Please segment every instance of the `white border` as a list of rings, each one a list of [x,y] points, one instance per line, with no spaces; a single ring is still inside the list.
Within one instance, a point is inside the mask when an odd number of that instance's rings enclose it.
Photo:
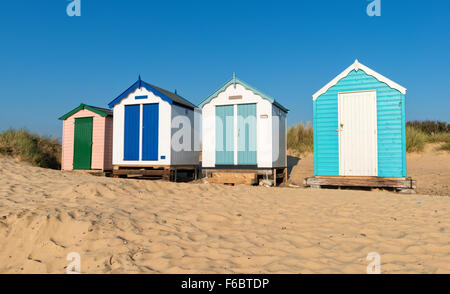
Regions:
[[[327,92],[327,90],[338,83],[342,79],[348,75],[352,70],[363,70],[365,73],[374,77],[381,82],[383,82],[390,86],[391,88],[396,89],[402,93],[402,94],[406,94],[407,89],[392,81],[380,74],[367,67],[362,64],[356,59],[355,62],[349,67],[326,85],[313,95],[313,99],[314,101],[321,95]]]

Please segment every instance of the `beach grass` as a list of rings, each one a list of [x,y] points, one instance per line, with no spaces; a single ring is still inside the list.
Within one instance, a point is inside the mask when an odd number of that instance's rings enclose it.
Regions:
[[[413,121],[407,122],[406,136],[407,142],[407,152],[421,152],[424,148],[427,143],[436,143],[443,144],[436,149],[450,151],[450,125],[445,122],[439,121],[432,121],[429,120],[425,121]]]
[[[287,132],[287,148],[288,150],[297,152],[301,154],[307,153],[309,152],[313,152],[313,140],[314,142],[313,133],[313,129],[311,121],[306,123],[302,122],[297,124],[290,127]]]
[[[441,150],[450,151],[450,142],[448,142],[444,144],[437,149]]]
[[[422,131],[412,126],[407,126],[406,129],[406,148],[407,152],[420,152],[424,150],[426,142],[427,142],[427,135]]]
[[[21,161],[28,162],[35,166],[54,169],[59,169],[61,165],[60,161],[61,155],[61,146],[56,139],[49,138],[44,136],[40,136],[23,129],[16,130],[10,129],[0,133],[0,154],[13,157]]]
[[[423,121],[419,121],[415,120],[417,121],[408,121],[406,126],[410,126],[423,132],[428,135],[437,134],[442,134],[449,133],[450,131],[450,125],[445,122],[439,121],[433,121],[429,120]]]

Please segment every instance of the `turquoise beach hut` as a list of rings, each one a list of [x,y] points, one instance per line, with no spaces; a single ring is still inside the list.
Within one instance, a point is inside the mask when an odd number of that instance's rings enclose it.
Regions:
[[[314,155],[314,171],[316,177],[343,177],[377,178],[376,183],[381,183],[380,178],[405,178],[407,174],[406,164],[405,107],[406,89],[371,69],[363,65],[356,60],[352,65],[313,95]],[[358,186],[366,186],[360,180]],[[328,183],[316,181],[317,185]]]

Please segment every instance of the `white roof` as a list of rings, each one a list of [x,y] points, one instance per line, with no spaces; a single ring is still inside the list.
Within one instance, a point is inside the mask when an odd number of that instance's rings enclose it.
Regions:
[[[402,93],[402,94],[406,94],[407,89],[394,82],[380,74],[358,62],[356,59],[355,62],[321,89],[313,95],[313,100],[316,100],[319,96],[323,94],[330,88],[338,83],[341,79],[345,77],[353,70],[357,71],[362,70],[367,74],[374,77],[381,82],[383,82],[390,86],[391,88],[396,89]]]

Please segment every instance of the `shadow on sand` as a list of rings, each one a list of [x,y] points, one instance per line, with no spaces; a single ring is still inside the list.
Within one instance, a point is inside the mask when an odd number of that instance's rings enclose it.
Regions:
[[[294,167],[295,166],[296,166],[301,159],[301,158],[293,156],[289,156],[288,154],[287,159],[287,168],[288,178],[289,178]]]

